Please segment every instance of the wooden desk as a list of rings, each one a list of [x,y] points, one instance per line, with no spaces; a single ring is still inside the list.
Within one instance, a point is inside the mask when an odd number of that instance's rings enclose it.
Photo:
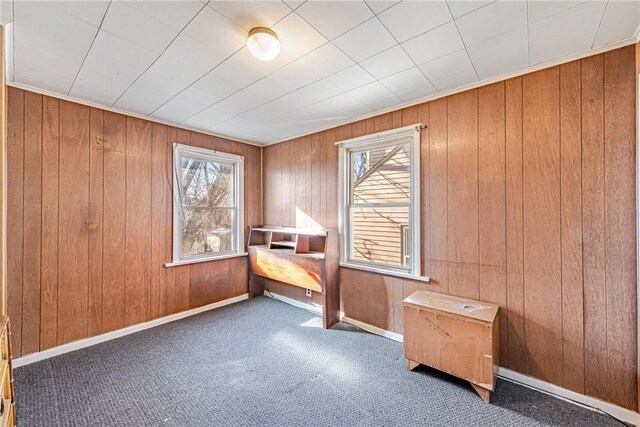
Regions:
[[[264,278],[311,290],[322,294],[323,308],[323,326],[328,329],[339,321],[340,300],[338,267],[339,263],[339,252],[337,232],[333,230],[317,229],[306,229],[271,226],[251,226],[248,246],[250,273],[249,296],[253,297],[264,293]]]
[[[496,373],[499,362],[499,328],[498,305],[426,291],[416,291],[404,300],[404,351],[407,362],[407,369],[411,370],[420,364],[424,364],[469,381],[478,394],[488,403],[490,399],[491,392],[495,389]]]

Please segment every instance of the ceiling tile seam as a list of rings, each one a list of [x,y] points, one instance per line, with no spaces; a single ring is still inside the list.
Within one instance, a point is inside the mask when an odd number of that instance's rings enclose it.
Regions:
[[[175,41],[184,31],[187,26],[208,6],[209,2],[208,0],[206,4],[205,2],[199,11],[188,21],[176,35],[167,45],[151,64],[137,77],[127,87],[110,106],[114,106],[133,86],[139,79],[145,75],[158,60],[162,57]]]
[[[112,3],[112,0],[110,0],[106,8],[99,25],[97,29],[93,39],[89,47],[86,52],[69,89],[67,92],[67,96],[69,96],[85,63],[88,56],[91,51],[96,40],[100,32],[105,19]]]
[[[464,49],[470,64],[471,64],[477,79],[478,82],[480,79],[476,69],[476,67],[471,58],[468,52],[467,47],[464,42],[464,40],[461,34],[460,33],[456,20],[454,18],[453,22],[460,39],[463,43]],[[452,17],[454,16],[451,12],[448,2],[445,1],[445,3]]]
[[[223,60],[179,92],[175,95],[164,102],[149,114],[146,116],[150,116],[178,96],[183,93],[216,69],[222,65],[245,48],[247,46],[243,45],[234,52],[232,53]],[[231,97],[241,91],[276,72],[288,65],[292,64],[301,58],[301,57],[293,61],[280,67],[268,74],[239,89],[227,96],[209,105],[193,114],[180,122],[183,123],[198,114]],[[271,26],[273,27],[295,12],[292,10]],[[239,26],[237,23],[229,19],[225,16],[216,11],[214,11],[234,24]],[[313,50],[314,51],[320,47]]]
[[[452,12],[451,11],[449,5],[449,1],[451,0],[445,0],[445,1],[453,19],[454,20],[459,19],[470,14],[487,7],[494,3],[495,3],[499,0],[493,0],[486,4],[481,6],[476,9],[471,10],[457,17],[454,17]]]
[[[361,66],[360,63],[367,60],[380,53],[382,52],[379,52],[363,59],[361,61],[357,61],[353,58],[346,52],[334,43],[333,40],[336,40],[337,38],[334,39],[329,41],[332,45],[346,56],[352,61],[354,62],[354,66],[358,66],[363,71],[372,77],[375,81],[379,82],[377,78],[370,73]],[[303,17],[297,13],[296,13],[298,16],[312,28],[322,35],[325,36],[321,32],[310,23]],[[377,15],[376,17],[375,13],[373,17],[368,19],[360,24],[352,28],[350,31],[366,23],[373,19],[377,19]],[[370,83],[366,83],[351,89],[351,90],[347,91],[343,91],[343,94],[348,93],[354,90],[364,86]],[[323,78],[324,79],[336,74],[339,72],[344,70],[344,69]],[[370,10],[371,10],[369,6],[366,2],[364,2]],[[388,49],[390,49],[396,46],[393,46]],[[330,97],[329,99],[333,98],[334,97]],[[387,32],[389,32],[388,29]],[[349,68],[351,67],[346,67]],[[321,102],[323,101],[318,101]]]
[[[611,0],[607,0],[607,2],[604,9],[597,29],[594,35],[593,40],[590,46],[590,49],[593,49],[594,46],[599,32],[603,22],[607,10]]]
[[[396,1],[398,2],[392,4],[379,12],[380,13],[375,13],[371,8],[367,0],[365,0],[365,2],[367,5],[376,16],[383,13],[384,12],[395,6],[403,0]],[[372,0],[368,0],[370,1]]]
[[[375,18],[376,18],[376,14],[372,11],[368,4],[364,0],[360,0],[367,6],[367,8],[371,11],[373,15],[362,22],[346,30],[334,37],[330,39],[322,32],[305,19],[301,14],[297,12],[298,7],[294,12],[295,13],[310,26],[320,33],[324,37],[329,41],[332,42],[342,36],[356,28]]]
[[[429,78],[425,74],[408,52],[406,50],[404,46],[400,43],[392,32],[388,28],[380,19],[377,14],[376,17],[382,26],[389,32],[396,42],[418,70],[425,78],[436,92],[439,92]],[[395,92],[387,87],[382,81],[377,80],[379,83],[393,94],[397,96]],[[369,8],[371,7],[365,2]],[[403,70],[399,72],[406,71],[407,70]],[[452,17],[453,16],[449,10]],[[392,7],[396,5],[390,6]],[[394,73],[393,75],[398,73]]]

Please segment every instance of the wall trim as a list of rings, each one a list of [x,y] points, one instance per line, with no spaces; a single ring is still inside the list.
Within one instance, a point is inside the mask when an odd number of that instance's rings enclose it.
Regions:
[[[533,377],[516,372],[507,368],[499,367],[497,374],[502,379],[513,382],[560,399],[587,409],[609,415],[621,421],[635,425],[640,425],[640,415],[639,413],[593,397],[578,393]],[[353,325],[365,331],[391,339],[399,342],[403,342],[403,338],[402,334],[395,333],[345,316],[343,316],[342,321]]]
[[[291,305],[300,308],[307,310],[319,315],[323,315],[322,308],[318,306],[300,301],[295,299],[265,290],[264,295],[268,297]]]
[[[13,360],[13,368],[17,368],[51,358],[66,353],[74,351],[118,338],[141,331],[185,318],[218,308],[239,302],[248,299],[249,295],[246,293],[241,295],[177,313],[127,327],[103,334],[72,342],[39,352],[26,355]]]

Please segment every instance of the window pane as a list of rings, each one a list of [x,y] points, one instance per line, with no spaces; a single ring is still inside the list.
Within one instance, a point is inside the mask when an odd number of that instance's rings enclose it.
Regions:
[[[187,256],[205,254],[211,254],[231,252],[233,249],[233,209],[195,208],[184,208],[185,220],[183,225],[182,244],[182,255]]]
[[[354,260],[365,261],[396,266],[402,266],[411,265],[410,256],[407,250],[410,246],[405,244],[405,238],[411,234],[404,230],[408,229],[409,207],[405,208],[351,208],[353,233],[352,240],[353,247],[352,256]]]
[[[351,152],[352,180],[352,203],[357,204],[388,203],[410,203],[410,143],[394,146],[374,149],[367,151]]]
[[[198,158],[182,157],[182,174],[181,179],[183,203],[184,207],[193,206],[226,207],[233,207],[233,165],[203,160]]]

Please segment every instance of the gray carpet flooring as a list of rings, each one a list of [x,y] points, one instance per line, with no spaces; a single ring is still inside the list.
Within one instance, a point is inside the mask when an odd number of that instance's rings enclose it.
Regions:
[[[259,297],[20,368],[15,371],[18,425],[22,427],[43,426],[407,426],[552,426],[622,425],[616,420],[506,381],[499,381],[491,405],[486,405],[467,383],[423,366],[407,373],[400,343],[370,334],[342,323],[328,331],[322,329],[319,317],[307,311],[264,297]]]

